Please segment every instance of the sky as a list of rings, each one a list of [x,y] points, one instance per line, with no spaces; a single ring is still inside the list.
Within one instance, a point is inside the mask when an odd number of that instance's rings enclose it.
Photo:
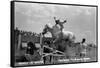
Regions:
[[[42,32],[43,29],[45,24],[50,23],[53,25],[55,24],[54,17],[58,17],[56,18],[62,20],[60,21],[67,20],[67,22],[68,23],[64,24],[64,30],[73,32],[74,33],[76,37],[76,41],[80,41],[79,42],[83,39],[81,38],[86,38],[87,44],[88,42],[91,43],[96,43],[96,7],[79,6],[67,5],[47,4],[33,3],[29,3],[15,2],[15,28],[18,27],[18,29],[26,31],[30,31],[38,33]]]

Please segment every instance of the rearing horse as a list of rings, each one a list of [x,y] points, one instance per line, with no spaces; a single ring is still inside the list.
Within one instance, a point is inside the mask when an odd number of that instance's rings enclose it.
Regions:
[[[61,31],[59,27],[56,25],[52,26],[49,22],[48,24],[46,24],[44,28],[42,33],[43,35],[47,33],[48,32],[50,32],[52,36],[53,39],[54,37],[54,41],[53,44],[55,44],[53,48],[57,48],[55,49],[65,53],[66,57],[68,57],[67,50],[67,44],[66,43],[67,41],[69,46],[69,42],[74,42],[75,38],[75,36],[72,32],[63,30]],[[56,59],[58,58],[56,57],[55,57]],[[52,58],[54,58],[53,56]]]

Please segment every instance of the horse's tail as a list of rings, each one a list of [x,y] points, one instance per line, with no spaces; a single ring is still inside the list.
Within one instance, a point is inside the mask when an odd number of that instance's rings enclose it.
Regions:
[[[74,42],[76,38],[74,33],[73,33],[69,31],[65,31],[66,37],[69,41]]]

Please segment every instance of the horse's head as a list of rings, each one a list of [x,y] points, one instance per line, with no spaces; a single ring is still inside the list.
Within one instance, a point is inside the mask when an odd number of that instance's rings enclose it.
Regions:
[[[52,25],[50,24],[46,24],[43,30],[42,34],[47,34],[45,33],[49,32],[52,27]]]

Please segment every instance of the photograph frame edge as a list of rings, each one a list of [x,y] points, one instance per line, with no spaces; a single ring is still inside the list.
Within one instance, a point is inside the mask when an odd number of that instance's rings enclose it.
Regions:
[[[10,34],[11,32],[10,37],[10,47],[11,45],[10,50],[10,66],[13,67],[21,67],[34,66],[42,66],[55,65],[69,64],[76,64],[85,63],[89,63],[98,62],[98,5],[88,5],[78,4],[74,4],[60,3],[47,2],[43,2],[29,1],[10,1],[10,10],[11,8],[10,13],[11,15],[10,16],[11,20],[10,18],[11,23],[10,28]],[[50,64],[44,64],[40,65],[42,64],[38,65],[31,65],[19,66],[15,66],[15,62],[14,58],[15,60],[14,54],[15,56],[15,46],[13,46],[15,42],[14,43],[15,39],[14,34],[14,30],[15,26],[14,28],[15,21],[14,17],[15,19],[14,14],[15,16],[14,12],[15,6],[14,8],[15,2],[29,3],[34,3],[47,4],[61,5],[66,5],[79,6],[93,7],[96,7],[96,40],[97,48],[97,52],[96,61],[82,62],[76,62],[68,63],[64,63]]]

